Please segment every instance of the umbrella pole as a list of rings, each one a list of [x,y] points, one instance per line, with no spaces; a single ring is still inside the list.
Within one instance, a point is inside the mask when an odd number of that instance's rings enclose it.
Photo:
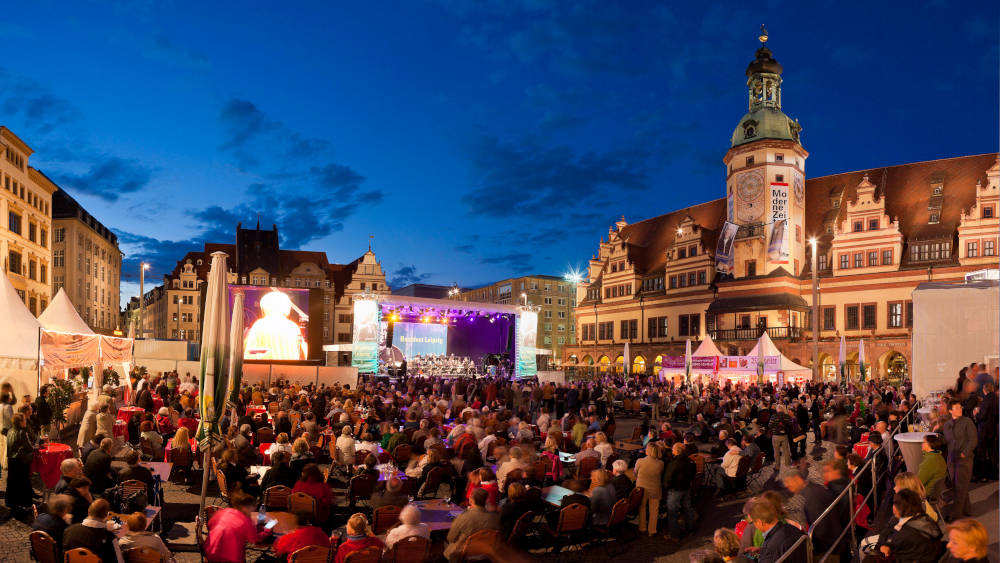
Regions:
[[[203,476],[200,499],[200,506],[198,515],[199,527],[204,524],[207,528],[207,523],[203,522],[203,517],[206,501],[207,489],[209,478],[209,468],[210,464],[211,448],[206,448],[202,464]]]

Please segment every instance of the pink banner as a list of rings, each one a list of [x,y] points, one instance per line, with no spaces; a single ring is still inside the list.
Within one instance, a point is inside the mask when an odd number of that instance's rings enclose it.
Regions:
[[[719,358],[719,371],[757,371],[758,356],[723,356]],[[780,364],[778,356],[765,356],[765,372],[776,372],[779,368]]]
[[[44,364],[47,369],[61,369],[96,365],[100,355],[100,341],[97,335],[78,334],[42,331],[42,356],[44,360]]]
[[[718,358],[713,356],[692,356],[692,369],[702,371],[716,371],[718,368]]]
[[[132,362],[132,356],[133,340],[126,338],[121,338],[109,336],[100,336],[100,350],[102,362],[106,364],[113,363]]]

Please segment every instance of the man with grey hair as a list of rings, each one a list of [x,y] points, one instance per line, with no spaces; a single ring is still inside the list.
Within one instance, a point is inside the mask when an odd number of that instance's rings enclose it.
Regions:
[[[60,467],[61,477],[53,489],[53,494],[59,495],[68,493],[69,488],[69,483],[74,479],[83,476],[83,463],[77,458],[67,458],[61,462]]]
[[[385,539],[385,549],[389,549],[397,542],[410,536],[418,536],[430,540],[430,530],[428,525],[420,522],[421,514],[418,508],[413,505],[408,504],[402,510],[399,516],[400,524],[390,530]]]
[[[627,476],[628,466],[626,460],[620,459],[612,463],[613,477],[610,483],[614,486],[616,493],[616,501],[627,498],[635,486],[633,481]]]
[[[386,490],[373,494],[370,501],[373,510],[382,506],[391,506],[405,507],[409,502],[409,497],[402,490],[402,481],[396,476],[389,478],[386,482]]]
[[[501,491],[505,491],[507,483],[507,476],[513,471],[520,468],[523,472],[527,472],[529,466],[524,458],[527,457],[521,447],[515,446],[509,450],[509,458],[505,463],[501,464],[496,473],[498,485]]]

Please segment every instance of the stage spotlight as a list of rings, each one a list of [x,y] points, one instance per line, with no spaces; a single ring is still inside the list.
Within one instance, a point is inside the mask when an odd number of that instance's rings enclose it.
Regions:
[[[492,317],[490,317],[489,321],[491,324],[495,322],[495,319]]]

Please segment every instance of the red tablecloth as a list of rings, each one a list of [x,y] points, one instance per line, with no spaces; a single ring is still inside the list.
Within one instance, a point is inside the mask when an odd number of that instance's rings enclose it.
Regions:
[[[258,413],[265,413],[267,409],[263,406],[257,406],[251,405],[246,408],[246,416],[252,417]]]
[[[60,465],[63,460],[72,457],[72,451],[69,445],[58,443],[50,443],[46,448],[37,450],[34,455],[31,468],[31,472],[38,472],[42,480],[46,487],[51,488],[55,486],[61,477]]]
[[[167,440],[167,443],[164,452],[164,462],[171,462],[171,455],[173,447],[173,439]],[[189,440],[192,454],[197,454],[197,441],[194,437]]]
[[[131,419],[133,413],[138,413],[141,417],[145,412],[144,408],[138,407],[121,407],[118,411],[117,416],[117,420],[127,422]]]
[[[869,451],[869,446],[865,443],[859,443],[854,445],[854,452],[859,455],[862,459],[866,458]]]
[[[163,400],[159,395],[154,394],[152,397],[154,404],[155,409],[158,413],[158,410],[164,406]]]
[[[129,439],[129,435],[127,423],[119,420],[114,423],[113,430],[113,438],[119,438],[123,441],[127,442]]]
[[[199,423],[198,419],[190,418],[180,418],[177,425],[186,427],[189,431],[189,435],[192,436],[196,435],[198,429]]]
[[[861,434],[860,438],[860,442],[867,442],[869,439],[869,432],[865,432]]]

